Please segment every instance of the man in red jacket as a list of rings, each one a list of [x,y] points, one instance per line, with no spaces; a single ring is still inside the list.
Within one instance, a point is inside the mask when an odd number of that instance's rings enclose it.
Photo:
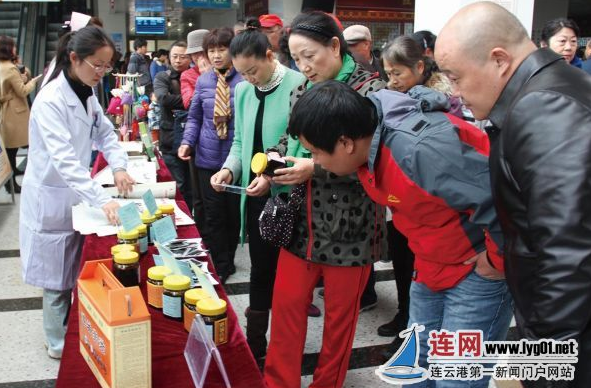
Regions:
[[[512,300],[503,277],[502,236],[492,201],[488,165],[489,144],[485,133],[459,119],[443,112],[450,107],[447,98],[441,94],[423,86],[414,87],[406,94],[384,90],[365,98],[336,82],[328,81],[317,85],[303,96],[295,105],[290,118],[289,133],[300,140],[312,153],[315,163],[338,175],[357,173],[368,195],[376,202],[391,207],[394,225],[407,237],[415,256],[415,272],[410,294],[410,323],[424,324],[426,333],[435,330],[481,330],[485,341],[505,339],[512,314]],[[428,337],[424,334],[420,344],[419,364],[427,369]],[[488,377],[472,383],[471,387],[488,387]],[[434,387],[434,381],[425,381],[415,386]]]

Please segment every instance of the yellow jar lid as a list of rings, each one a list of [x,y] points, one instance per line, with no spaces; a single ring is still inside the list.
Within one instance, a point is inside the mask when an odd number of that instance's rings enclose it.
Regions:
[[[217,301],[211,298],[203,299],[197,302],[196,307],[198,312],[203,315],[214,316],[222,314],[226,312],[227,306],[225,300],[221,299]]]
[[[198,301],[204,299],[209,298],[211,297],[208,292],[201,288],[194,288],[196,289],[191,289],[185,292],[184,299],[185,297],[185,301],[189,304],[195,305]]]
[[[142,213],[141,217],[141,221],[145,224],[151,223],[156,221],[156,214],[152,215],[146,210]]]
[[[162,213],[163,214],[174,214],[174,205],[172,204],[161,204],[160,206],[159,204],[159,209]]]
[[[137,239],[139,234],[137,229],[133,229],[129,231],[119,230],[117,234],[118,238],[122,239],[129,240]]]
[[[162,280],[172,272],[168,267],[164,266],[153,266],[148,269],[148,278],[159,281]]]
[[[137,228],[138,233],[145,233],[143,234],[147,233],[147,225],[143,224],[141,226],[140,224]]]
[[[169,275],[164,278],[163,283],[164,288],[175,291],[187,290],[190,286],[190,279],[188,276],[180,275]]]
[[[254,155],[251,161],[251,170],[256,174],[262,174],[265,170],[267,166],[267,155],[259,152]]]
[[[127,251],[135,251],[135,246],[130,244],[118,244],[111,247],[111,254],[114,255],[120,252]]]
[[[118,253],[114,255],[114,261],[119,264],[132,264],[138,262],[139,258],[139,256],[137,252],[131,251],[124,251]]]

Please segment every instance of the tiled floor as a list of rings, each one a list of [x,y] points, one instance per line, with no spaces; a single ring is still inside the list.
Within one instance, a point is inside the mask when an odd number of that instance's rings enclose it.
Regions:
[[[16,205],[10,204],[10,196],[0,187],[0,272],[2,279],[0,290],[0,387],[53,387],[60,363],[47,357],[43,343],[41,308],[41,290],[24,284],[20,275],[20,260],[18,256],[18,194]],[[354,344],[353,363],[361,367],[348,371],[345,387],[392,387],[382,381],[373,373],[378,365],[359,358],[366,357],[367,351],[378,351],[381,346],[390,342],[389,338],[379,337],[375,334],[378,326],[391,318],[396,306],[396,289],[394,281],[386,280],[377,282],[376,288],[379,296],[379,303],[377,308],[360,315]],[[245,292],[250,265],[246,247],[240,247],[237,253],[237,273],[230,278],[228,289],[243,290],[230,296],[230,300],[238,314],[241,326],[245,327],[245,319],[242,313],[248,304],[248,296]],[[308,335],[305,350],[308,360],[320,349],[323,322],[323,318],[309,318]],[[302,386],[307,386],[311,381],[311,367],[304,366],[304,375],[302,379]],[[391,271],[391,264],[377,263],[376,270]],[[315,296],[314,302],[323,310],[323,300]],[[497,383],[497,387],[512,388],[520,386]]]

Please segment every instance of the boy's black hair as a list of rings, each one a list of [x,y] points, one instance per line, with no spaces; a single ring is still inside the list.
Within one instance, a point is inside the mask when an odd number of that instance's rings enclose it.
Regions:
[[[304,93],[294,106],[290,116],[288,131],[291,136],[295,138],[302,136],[315,147],[332,154],[339,139],[343,136],[354,140],[373,136],[378,122],[376,109],[372,102],[355,91],[349,85],[333,80],[328,80],[314,85],[311,89]]]
[[[143,37],[139,37],[135,39],[134,42],[133,46],[136,51],[140,48],[148,45],[146,39],[142,38]]]

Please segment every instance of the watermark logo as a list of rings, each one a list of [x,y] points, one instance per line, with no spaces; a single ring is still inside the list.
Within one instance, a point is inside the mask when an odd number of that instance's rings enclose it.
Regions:
[[[506,380],[537,380],[541,378],[549,380],[573,380],[575,368],[578,358],[578,345],[575,340],[559,341],[548,339],[533,341],[523,339],[518,341],[484,341],[482,330],[460,330],[453,332],[445,330],[431,331],[427,341],[428,349],[427,360],[429,364],[428,371],[418,366],[419,350],[419,332],[424,331],[424,327],[413,323],[410,328],[400,333],[400,337],[406,339],[396,353],[384,364],[379,367],[375,372],[382,380],[392,384],[404,385],[426,380],[478,380],[489,377]]]
[[[399,384],[403,385],[421,382],[428,378],[428,371],[418,365],[419,351],[419,338],[418,333],[425,330],[423,325],[412,324],[411,327],[401,332],[399,336],[405,339],[400,347],[394,355],[384,364],[379,367],[375,372],[379,376],[381,380],[391,384]]]

